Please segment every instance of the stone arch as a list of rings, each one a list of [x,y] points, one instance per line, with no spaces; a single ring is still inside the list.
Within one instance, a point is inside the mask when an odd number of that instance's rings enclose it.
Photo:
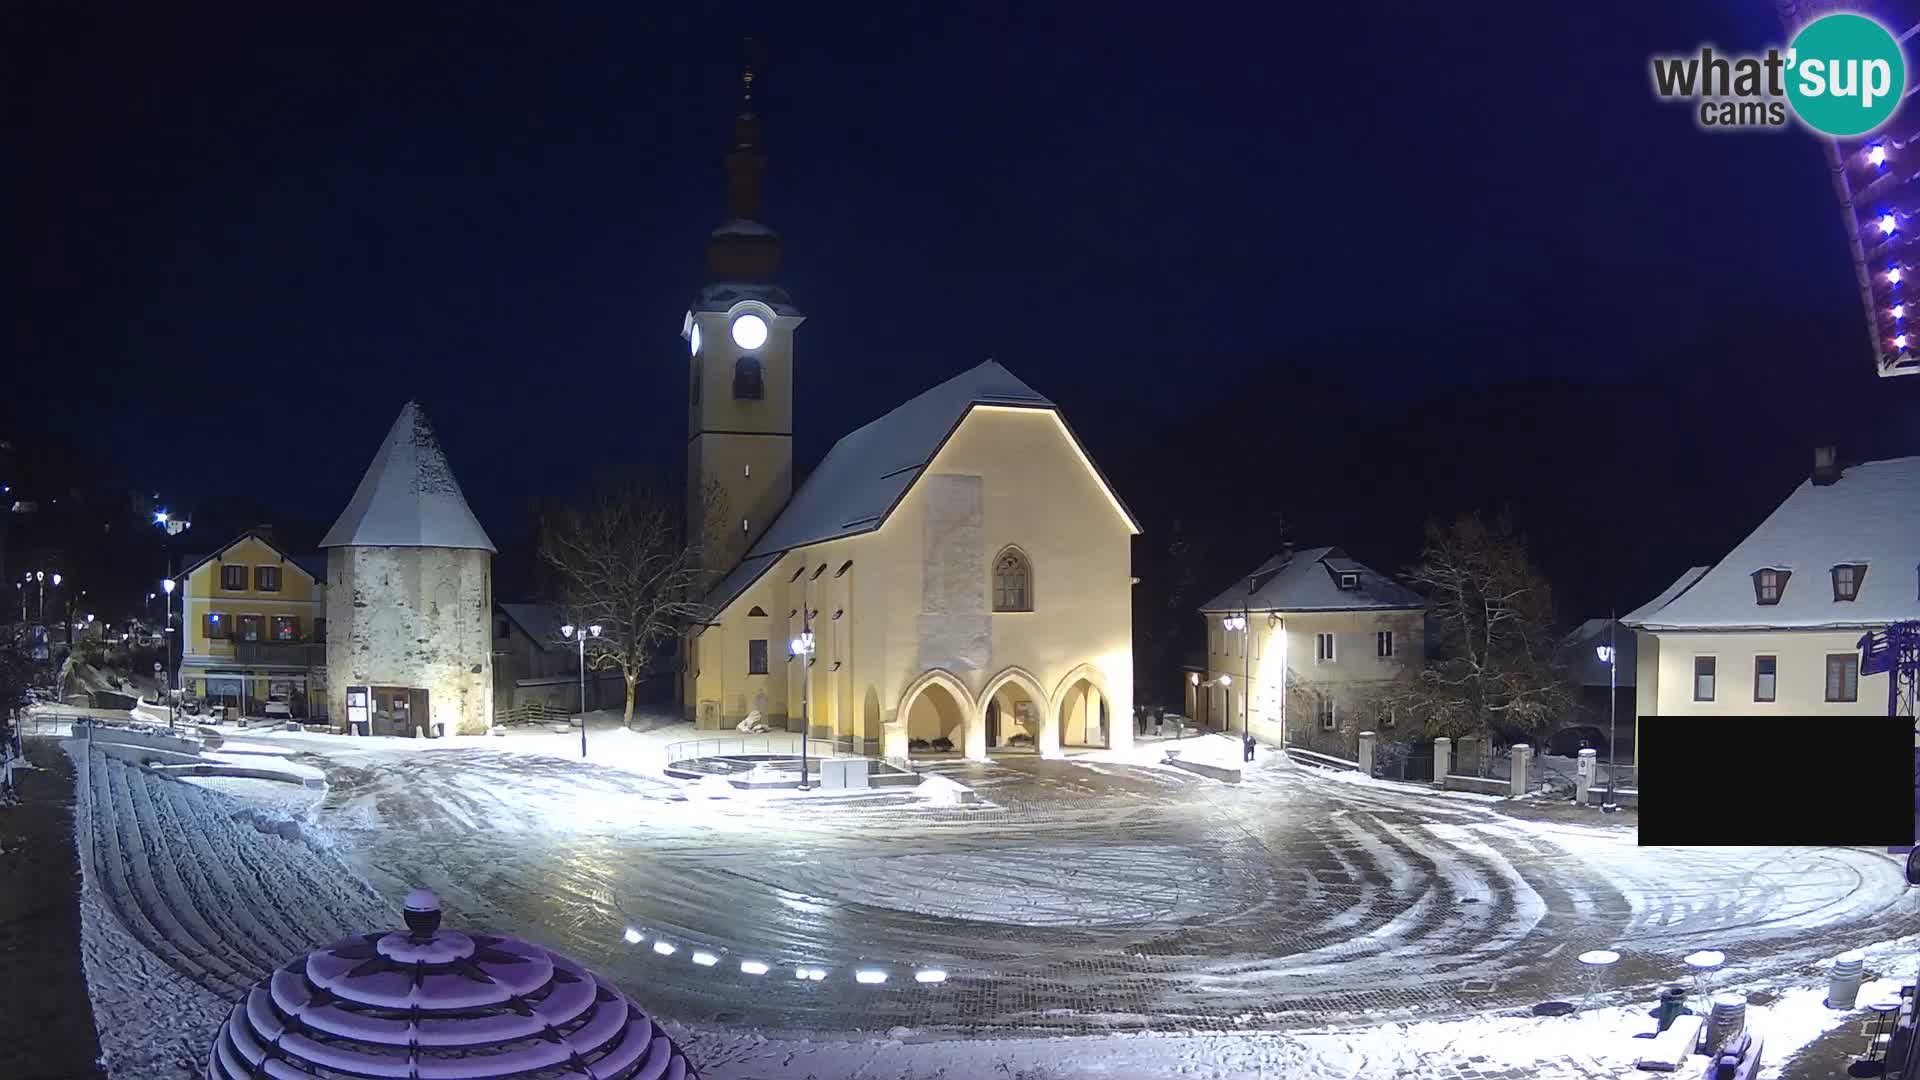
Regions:
[[[1058,723],[1052,697],[1048,695],[1038,679],[1027,669],[1017,666],[1009,666],[989,679],[978,699],[984,744],[989,734],[986,730],[986,711],[1001,690],[1010,685],[1018,686],[1033,703],[1038,730],[1029,733],[1034,737],[1036,748],[1044,758],[1058,756],[1060,744]]]
[[[1103,673],[1091,663],[1083,663],[1070,670],[1060,681],[1052,697],[1057,737],[1062,745],[1089,746],[1112,746],[1114,742],[1112,733],[1114,725],[1131,720],[1115,716],[1114,699]],[[1104,705],[1105,725],[1099,726],[1094,710]],[[1102,736],[1097,744],[1087,736],[1097,726]],[[1084,695],[1076,692],[1084,681],[1094,696]]]
[[[968,757],[985,759],[984,730],[979,721],[979,712],[974,698],[961,679],[950,671],[936,668],[927,671],[912,682],[901,695],[895,718],[908,738],[923,737],[914,730],[915,718],[914,710],[930,690],[937,688],[949,698],[956,713],[951,716],[934,715],[930,717],[923,711],[920,721],[924,724],[930,722],[940,724],[943,736],[950,738],[957,731],[961,737],[953,740],[957,748],[964,747]]]

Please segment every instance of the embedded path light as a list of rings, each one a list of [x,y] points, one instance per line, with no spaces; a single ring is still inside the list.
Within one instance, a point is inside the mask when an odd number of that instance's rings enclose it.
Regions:
[[[407,929],[348,937],[282,966],[248,992],[221,1027],[207,1058],[206,1080],[231,1080],[272,1075],[428,1076],[451,1080],[530,1075],[624,1080],[635,1077],[681,1077],[698,1080],[698,1071],[655,1019],[611,984],[558,953],[519,939],[441,929],[441,908],[433,893],[421,888],[408,895],[404,915]]]

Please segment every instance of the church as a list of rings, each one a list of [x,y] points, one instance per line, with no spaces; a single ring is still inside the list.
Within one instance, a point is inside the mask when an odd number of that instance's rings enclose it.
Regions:
[[[947,752],[978,760],[1018,752],[1054,758],[1076,748],[1128,748],[1132,741],[1131,541],[1141,530],[1053,402],[991,359],[947,379],[840,439],[796,491],[793,464],[795,337],[806,317],[778,282],[782,240],[761,221],[765,166],[749,71],[727,163],[728,217],[708,240],[707,277],[682,325],[689,360],[688,535],[705,538],[704,559],[716,582],[707,599],[708,619],[686,635],[682,674],[682,710],[700,729],[730,729],[755,712],[776,730],[806,731],[837,752],[901,759]]]

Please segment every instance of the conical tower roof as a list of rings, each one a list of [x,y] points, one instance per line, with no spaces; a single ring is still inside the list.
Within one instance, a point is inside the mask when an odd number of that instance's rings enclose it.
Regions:
[[[497,551],[470,510],[423,409],[411,401],[402,410],[346,508],[323,539],[321,547],[365,546],[432,547]]]

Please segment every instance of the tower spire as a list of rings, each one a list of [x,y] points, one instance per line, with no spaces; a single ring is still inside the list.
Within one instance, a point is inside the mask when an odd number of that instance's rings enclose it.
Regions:
[[[760,145],[760,123],[755,111],[754,92],[753,38],[744,39],[739,105],[735,119],[733,143],[724,163],[727,177],[727,218],[714,233],[708,245],[708,269],[714,280],[766,281],[777,271],[780,259],[780,241],[763,223],[762,191],[767,161]]]

